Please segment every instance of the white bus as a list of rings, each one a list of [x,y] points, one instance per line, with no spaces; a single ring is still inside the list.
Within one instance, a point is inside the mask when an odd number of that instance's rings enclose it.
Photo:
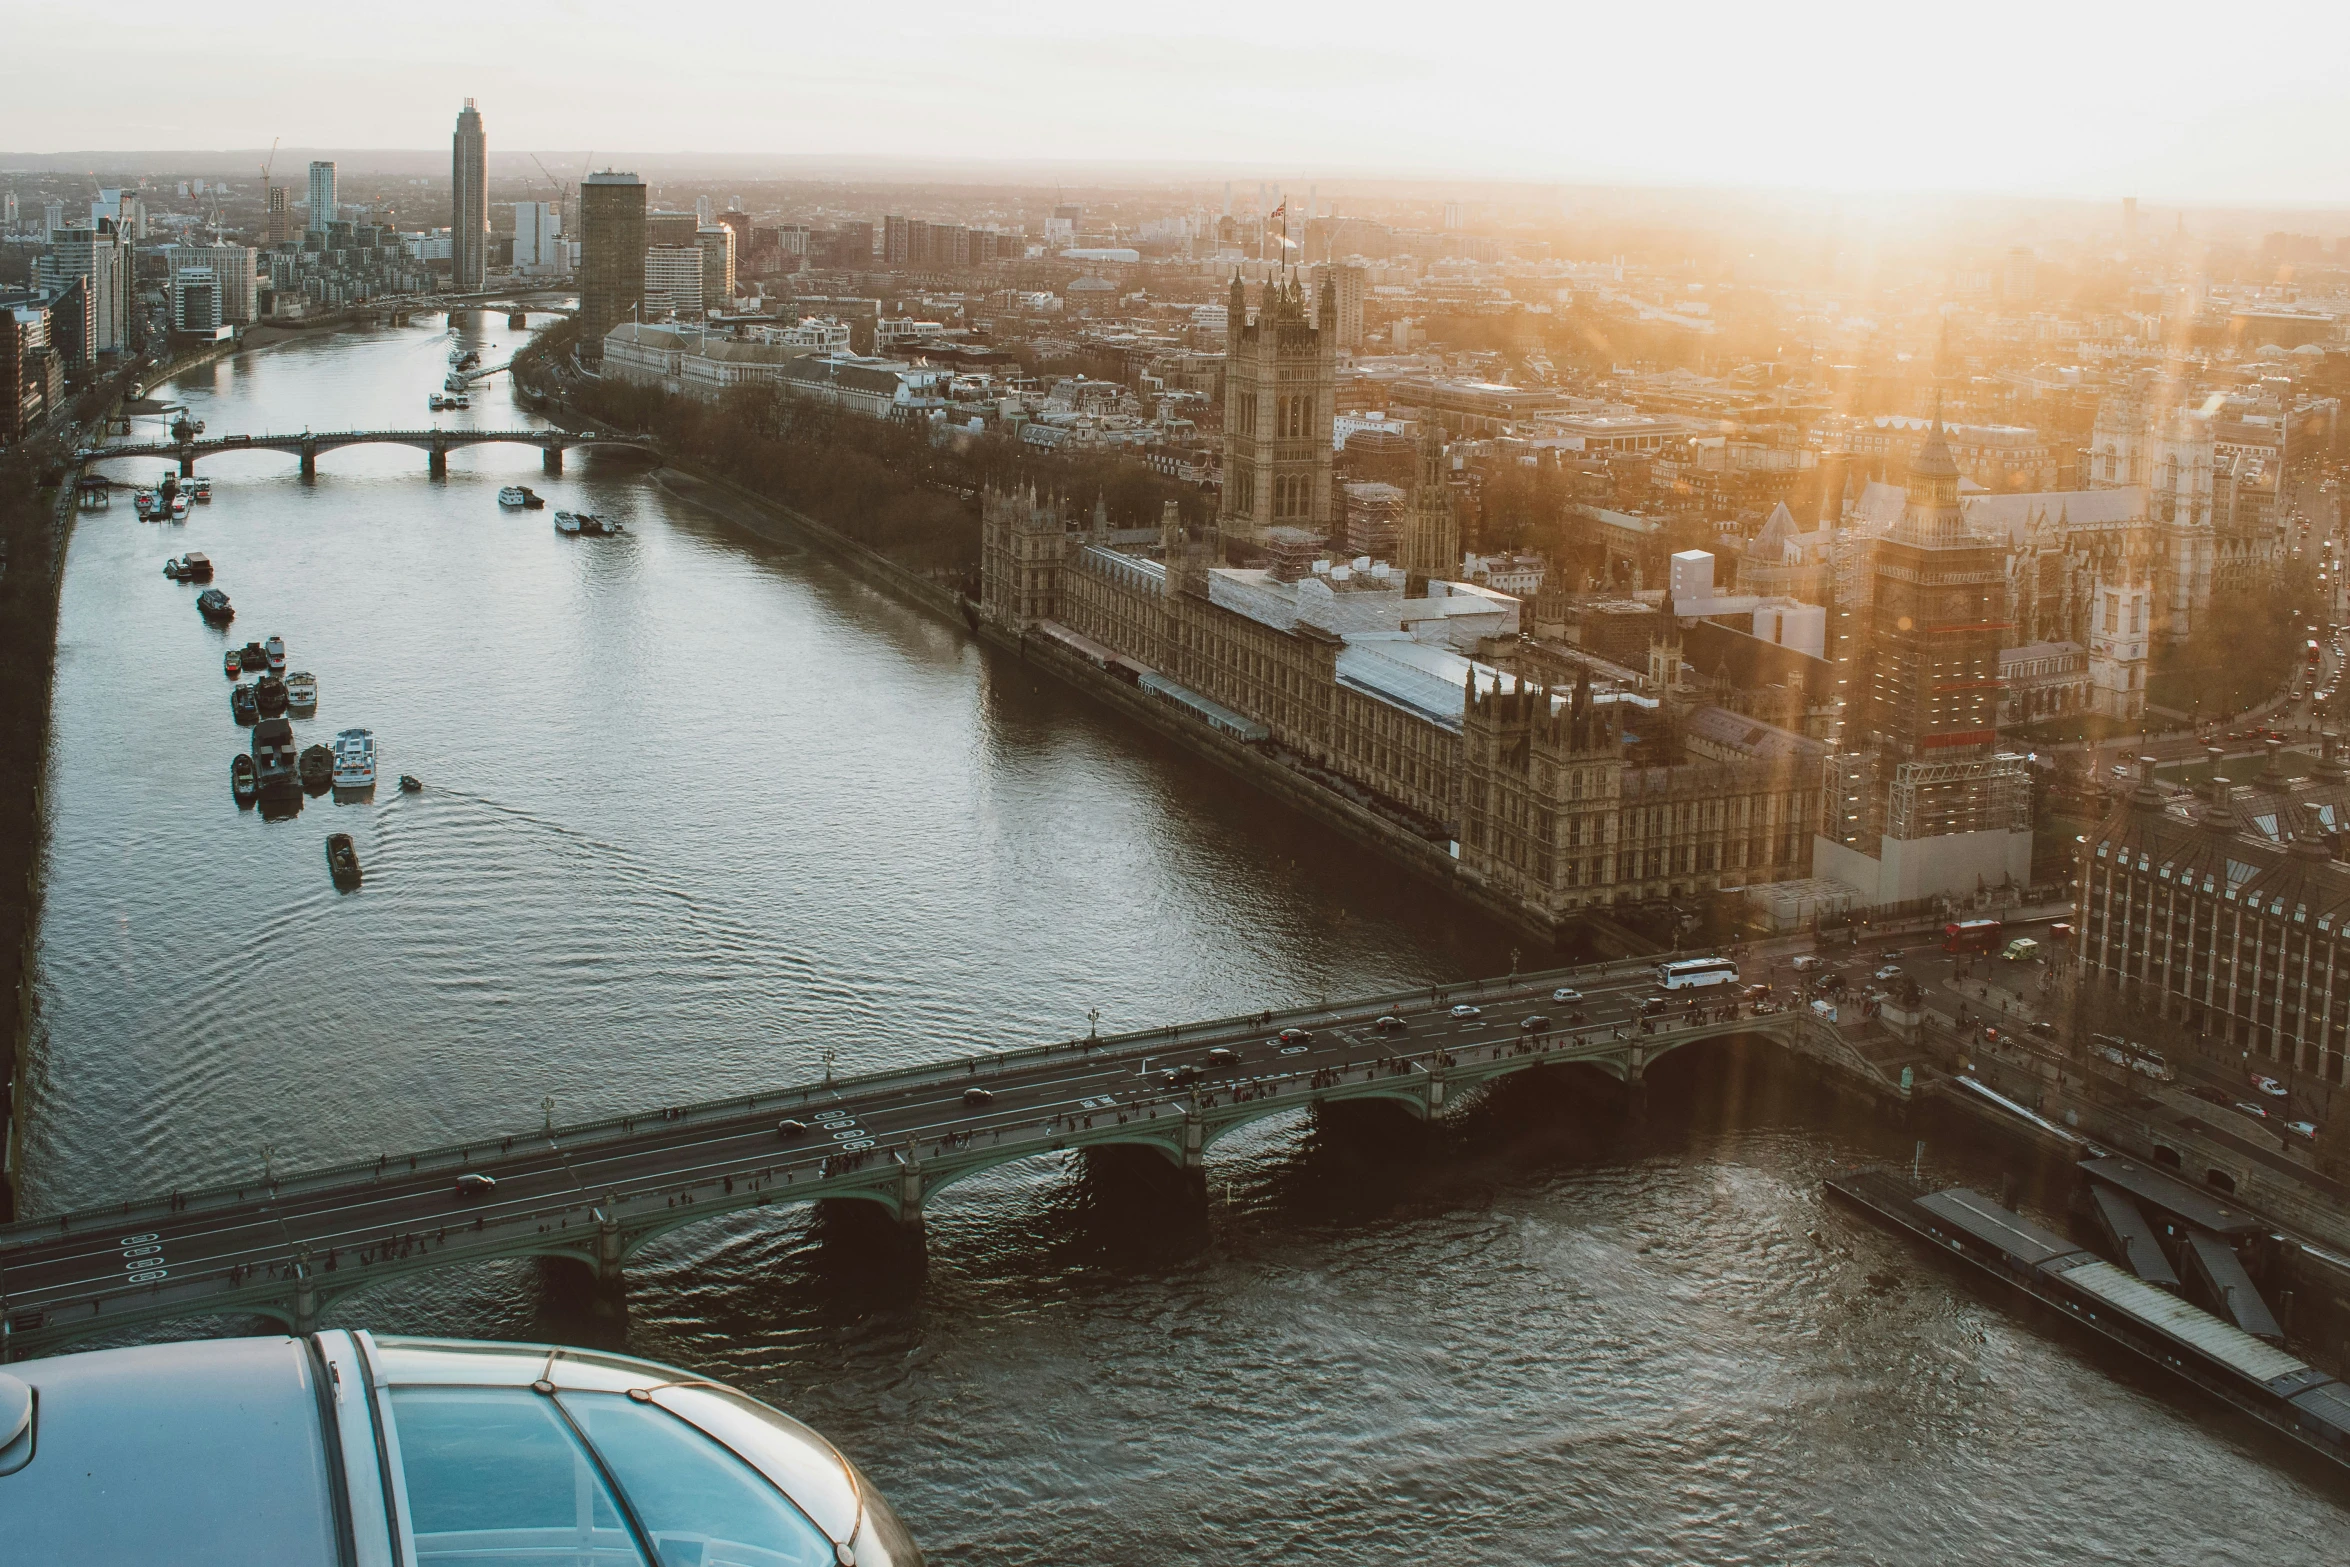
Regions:
[[[1736,983],[1740,976],[1735,962],[1726,958],[1706,958],[1664,963],[1658,966],[1656,972],[1659,986],[1667,991]]]

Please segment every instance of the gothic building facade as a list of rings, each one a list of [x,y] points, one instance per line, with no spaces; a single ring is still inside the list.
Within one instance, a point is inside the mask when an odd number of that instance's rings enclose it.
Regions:
[[[1327,540],[1335,530],[1333,428],[1336,380],[1336,309],[1331,282],[1323,281],[1318,319],[1331,325],[1318,327],[1308,313],[1306,296],[1295,276],[1267,279],[1256,315],[1248,315],[1244,285],[1236,273],[1232,282],[1228,310],[1225,374],[1223,484],[1220,526],[1226,537],[1243,544],[1259,543],[1275,527],[1302,529]]]
[[[1462,558],[1456,509],[1441,422],[1431,414],[1423,417],[1415,457],[1414,482],[1403,532],[1402,562],[1407,575],[1408,592],[1424,592],[1428,581],[1447,579],[1461,571]]]

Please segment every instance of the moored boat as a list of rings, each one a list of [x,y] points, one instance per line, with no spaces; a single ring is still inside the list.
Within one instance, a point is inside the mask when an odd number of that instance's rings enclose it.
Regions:
[[[212,498],[211,484],[208,478],[196,478],[191,483],[191,492],[195,501],[201,504],[209,504]]]
[[[337,789],[362,789],[372,787],[376,781],[376,749],[373,734],[366,729],[349,729],[338,733],[334,743],[333,783]]]
[[[229,649],[224,652],[224,672],[227,677],[233,680],[238,678],[242,673],[241,657],[237,650]]]
[[[231,698],[232,716],[239,725],[249,725],[257,723],[259,716],[257,696],[253,685],[241,683],[232,689]]]
[[[260,788],[264,793],[275,794],[290,792],[298,788],[297,754],[294,735],[289,721],[280,716],[263,718],[257,723],[250,743]]]
[[[318,686],[315,676],[307,672],[295,672],[285,677],[288,703],[291,709],[298,712],[307,712],[315,709],[318,699]]]
[[[286,682],[272,673],[261,677],[254,687],[256,704],[260,715],[265,718],[282,717],[289,706]]]
[[[501,506],[510,509],[521,509],[527,505],[527,493],[521,486],[506,486],[499,491],[497,499]]]
[[[183,494],[175,494],[172,498],[170,504],[170,514],[173,521],[184,521],[189,508],[188,498]]]
[[[250,672],[259,672],[269,667],[266,651],[258,641],[250,641],[240,651],[239,657],[243,668]]]
[[[282,638],[273,634],[264,642],[264,653],[269,668],[274,672],[282,672],[286,662],[285,644]]]
[[[554,518],[554,526],[559,535],[576,536],[583,532],[583,521],[580,516],[571,512],[558,510]]]
[[[523,505],[525,509],[535,510],[544,508],[546,504],[545,498],[539,495],[528,486],[520,486],[520,492],[523,497]]]
[[[197,607],[205,619],[216,624],[225,624],[234,619],[234,610],[227,595],[216,588],[206,589],[197,599]]]
[[[351,835],[338,832],[328,835],[325,850],[331,877],[338,888],[348,891],[359,887],[362,879],[360,866]]]
[[[231,758],[232,790],[239,804],[250,804],[258,794],[257,770],[251,755],[239,753]]]
[[[301,750],[297,764],[298,774],[303,787],[314,792],[324,791],[332,785],[334,766],[334,753],[328,746],[315,744]]]
[[[140,520],[153,520],[157,514],[158,500],[152,491],[141,489],[134,492],[134,509]]]
[[[180,558],[180,580],[195,582],[209,582],[214,574],[214,568],[208,557],[200,552],[190,552]]]

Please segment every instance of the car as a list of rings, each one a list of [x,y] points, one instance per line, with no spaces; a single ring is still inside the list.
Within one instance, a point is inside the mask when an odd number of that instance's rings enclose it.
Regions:
[[[2314,1139],[2317,1134],[2317,1128],[2315,1124],[2307,1121],[2294,1121],[2286,1123],[2286,1130],[2307,1139]]]
[[[476,1172],[466,1172],[455,1177],[455,1192],[458,1197],[468,1199],[484,1196],[494,1192],[497,1182],[493,1177]]]
[[[1285,1044],[1310,1043],[1314,1037],[1312,1031],[1303,1028],[1292,1027],[1281,1029],[1278,1038]]]
[[[1743,998],[1749,1001],[1755,1001],[1768,998],[1774,993],[1773,986],[1767,982],[1747,986],[1742,993]]]
[[[1558,987],[1552,992],[1551,999],[1556,1003],[1569,1003],[1582,1000],[1582,995],[1578,990],[1567,987]]]
[[[2232,1098],[2219,1090],[2206,1085],[2197,1085],[2188,1090],[2191,1095],[2203,1101],[2224,1107],[2233,1103]]]
[[[1546,1030],[1552,1025],[1549,1016],[1535,1013],[1522,1019],[1520,1025],[1521,1032],[1532,1033]]]
[[[1162,1080],[1167,1086],[1181,1086],[1197,1081],[1201,1075],[1201,1069],[1196,1065],[1187,1063],[1181,1066],[1166,1070],[1161,1074]]]
[[[2037,1019],[2030,1022],[2027,1026],[2029,1032],[2043,1037],[2054,1038],[2057,1033],[2055,1025],[2050,1021],[2043,1019]]]
[[[1206,1058],[1207,1063],[1213,1066],[1227,1066],[1236,1065],[1240,1059],[1239,1053],[1231,1047],[1215,1047],[1208,1052]]]
[[[806,1123],[796,1119],[787,1118],[778,1121],[776,1129],[780,1138],[790,1140],[805,1135],[809,1129]]]
[[[1660,996],[1651,996],[1643,999],[1639,1009],[1641,1017],[1650,1017],[1662,1012],[1669,1004],[1667,998]]]
[[[1816,955],[1801,955],[1794,958],[1792,964],[1793,970],[1798,973],[1810,973],[1825,969],[1826,959]]]
[[[1872,978],[1881,983],[1894,981],[1905,977],[1905,972],[1899,965],[1889,964],[1874,972]]]
[[[1481,1008],[1467,1004],[1457,1004],[1450,1009],[1450,1016],[1456,1019],[1474,1019],[1482,1016]]]
[[[1401,1018],[1391,1015],[1378,1017],[1374,1025],[1375,1031],[1383,1033],[1402,1031],[1406,1026]]]
[[[1888,960],[1896,959],[1904,955],[1904,949],[1896,947],[1887,947],[1882,953],[1882,957]]]
[[[2254,1104],[2243,1102],[2236,1102],[2232,1108],[2257,1118],[2267,1118],[2268,1112],[2264,1107]]]
[[[2285,1097],[2288,1091],[2282,1083],[2272,1077],[2255,1074],[2250,1077],[2251,1085],[2264,1094],[2276,1097]]]
[[[961,1098],[966,1105],[975,1107],[984,1106],[992,1102],[994,1096],[993,1092],[982,1087],[973,1086],[965,1089]]]
[[[1811,983],[1811,990],[1816,994],[1838,994],[1845,990],[1847,983],[1843,975],[1832,971],[1818,975]]]

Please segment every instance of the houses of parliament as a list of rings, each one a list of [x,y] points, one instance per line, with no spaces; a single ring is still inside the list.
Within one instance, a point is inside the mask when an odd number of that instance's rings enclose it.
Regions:
[[[1326,539],[1331,530],[1335,351],[1294,280],[1268,279],[1252,314],[1236,278],[1228,323],[1224,487],[1216,515],[1186,519],[1170,501],[1157,530],[1113,530],[1100,509],[1024,486],[983,496],[980,614],[996,629],[1125,681],[1230,741],[1251,746],[1374,815],[1390,832],[1457,856],[1459,874],[1537,925],[1558,926],[1585,909],[1671,900],[1809,875],[1825,745],[1688,698],[1675,639],[1665,643],[1661,679],[1630,682],[1585,670],[1547,685],[1503,667],[1520,638],[1519,600],[1460,580],[1459,531],[1445,483],[1441,430],[1426,422],[1399,562],[1333,560],[1267,545]]]

